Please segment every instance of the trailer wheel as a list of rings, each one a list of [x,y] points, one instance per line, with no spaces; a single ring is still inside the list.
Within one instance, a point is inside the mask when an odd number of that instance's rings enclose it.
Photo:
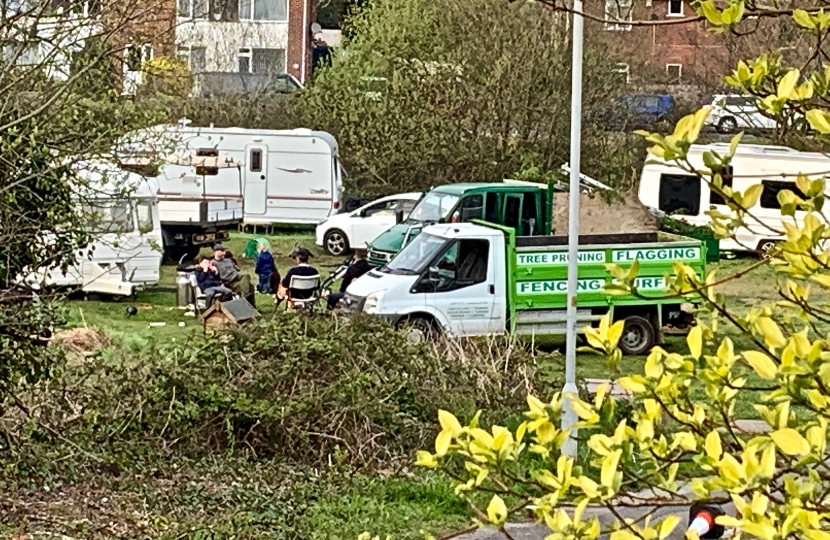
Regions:
[[[641,355],[647,352],[655,343],[657,332],[652,321],[648,318],[637,315],[633,315],[625,318],[623,333],[619,345],[620,349],[627,355]]]
[[[403,330],[406,334],[406,340],[411,343],[416,344],[435,339],[440,334],[434,322],[424,317],[415,316],[404,319],[399,322],[397,326],[398,330]]]

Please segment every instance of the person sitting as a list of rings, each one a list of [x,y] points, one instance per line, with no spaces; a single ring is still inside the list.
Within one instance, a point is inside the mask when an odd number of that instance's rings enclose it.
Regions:
[[[214,300],[217,295],[221,295],[232,294],[233,291],[224,285],[220,279],[218,270],[207,257],[202,257],[199,262],[195,272],[196,281],[199,288],[205,296],[205,307],[208,308],[212,305]]]
[[[327,305],[329,309],[334,309],[344,296],[347,289],[353,281],[367,273],[371,268],[366,258],[368,252],[364,249],[355,249],[353,258],[342,279],[339,291],[328,296]]]
[[[310,289],[308,290],[302,290],[290,291],[291,278],[295,276],[306,277],[319,276],[319,272],[307,263],[312,256],[310,251],[304,248],[300,248],[294,252],[294,259],[297,265],[290,269],[282,279],[280,288],[279,299],[287,299],[302,300],[310,298],[314,295],[315,291]]]
[[[214,245],[214,259],[211,261],[213,266],[217,269],[219,277],[224,285],[247,300],[253,307],[255,304],[255,295],[254,288],[249,275],[242,273],[238,267],[231,258],[226,257],[226,251],[221,244]]]

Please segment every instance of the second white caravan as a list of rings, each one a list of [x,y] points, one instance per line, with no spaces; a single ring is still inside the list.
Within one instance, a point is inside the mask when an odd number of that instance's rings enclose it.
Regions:
[[[183,122],[178,125],[157,126],[134,134],[133,141],[139,141],[145,152],[160,156],[159,197],[162,207],[162,223],[166,222],[165,206],[198,196],[201,200],[241,204],[243,223],[254,225],[286,224],[315,225],[338,211],[341,202],[343,169],[340,163],[338,145],[334,137],[325,132],[306,129],[280,130],[198,127]],[[185,175],[179,172],[180,167],[193,168],[195,174]]]
[[[724,184],[738,191],[743,191],[755,184],[761,184],[764,188],[757,204],[751,209],[751,213],[760,223],[748,218],[748,227],[737,229],[735,238],[721,240],[721,250],[766,252],[782,239],[783,228],[778,193],[785,189],[800,194],[795,182],[798,175],[803,174],[813,178],[830,176],[830,157],[820,153],[802,152],[786,147],[744,144],[739,146],[732,161],[731,168],[722,174]],[[708,183],[676,166],[649,155],[642,173],[639,190],[640,201],[645,205],[667,214],[674,214],[691,224],[706,226],[711,219],[704,213],[710,209],[729,210],[722,197],[710,189]],[[695,170],[708,171],[703,162],[703,153],[710,150],[723,155],[728,152],[729,144],[718,143],[707,145],[693,145],[688,154],[688,158]],[[804,213],[796,212],[796,219]]]

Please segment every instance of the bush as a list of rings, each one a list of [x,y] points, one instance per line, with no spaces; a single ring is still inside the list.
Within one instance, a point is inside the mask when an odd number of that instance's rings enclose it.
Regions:
[[[111,348],[92,361],[67,367],[53,381],[34,390],[24,400],[34,420],[5,415],[5,430],[22,440],[71,441],[73,449],[125,463],[139,455],[162,452],[196,457],[221,452],[261,458],[281,457],[312,465],[337,462],[364,467],[384,466],[422,446],[434,434],[433,421],[439,407],[472,413],[480,407],[497,413],[516,408],[533,388],[534,365],[532,356],[523,349],[495,342],[412,345],[397,331],[373,319],[344,321],[326,317],[302,318],[284,314],[274,319],[182,343],[156,344],[139,351]]]

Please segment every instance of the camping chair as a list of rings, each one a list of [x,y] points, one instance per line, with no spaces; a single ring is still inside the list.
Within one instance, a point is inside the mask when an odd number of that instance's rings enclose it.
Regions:
[[[316,303],[319,299],[320,278],[319,274],[311,276],[292,276],[289,284],[286,304],[288,308],[304,309],[313,308]],[[306,296],[302,293],[310,294],[308,298],[296,298],[296,296]]]
[[[194,305],[197,312],[202,313],[210,307],[212,307],[207,305],[207,297],[203,291],[199,288],[195,273],[191,273],[189,277],[191,286],[193,290]],[[227,295],[218,294],[214,298],[214,302],[217,301],[223,302],[238,298],[238,294]]]

